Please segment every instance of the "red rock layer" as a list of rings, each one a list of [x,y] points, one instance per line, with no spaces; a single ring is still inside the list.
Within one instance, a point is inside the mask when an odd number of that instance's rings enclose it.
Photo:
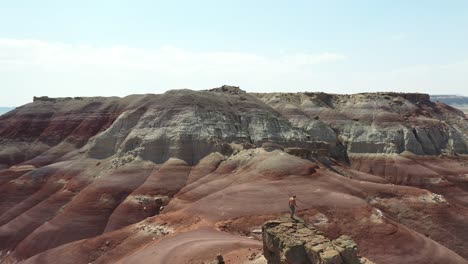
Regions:
[[[89,98],[61,99],[41,98],[0,118],[0,262],[5,263],[181,263],[213,261],[219,252],[232,264],[259,261],[261,245],[258,229],[264,221],[288,214],[287,200],[294,193],[298,198],[298,213],[304,220],[312,223],[332,238],[347,233],[357,242],[362,255],[378,263],[467,263],[468,176],[468,159],[461,154],[466,142],[466,121],[455,110],[438,103],[432,103],[423,95],[367,94],[344,96],[321,94],[251,95],[231,86],[209,91],[172,91],[162,95],[136,95],[123,98]],[[409,153],[410,149],[445,154],[440,156],[420,156]]]

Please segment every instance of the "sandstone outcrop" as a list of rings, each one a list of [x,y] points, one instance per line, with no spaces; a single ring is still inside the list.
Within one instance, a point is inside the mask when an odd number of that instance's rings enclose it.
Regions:
[[[327,239],[323,233],[319,231],[311,225],[306,224],[302,221],[283,218],[285,219],[271,220],[265,223],[262,228],[264,255],[270,264],[358,264],[363,263],[358,256],[358,249],[356,243],[348,236],[343,235],[334,240]]]

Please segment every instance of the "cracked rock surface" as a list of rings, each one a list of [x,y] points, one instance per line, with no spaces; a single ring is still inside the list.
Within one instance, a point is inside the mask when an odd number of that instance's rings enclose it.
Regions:
[[[356,244],[349,236],[343,235],[334,240],[330,240],[321,232],[311,225],[297,219],[279,218],[281,219],[267,221],[263,226],[263,244],[264,255],[270,264],[276,264],[303,264],[358,264],[365,262],[358,257],[358,249]]]

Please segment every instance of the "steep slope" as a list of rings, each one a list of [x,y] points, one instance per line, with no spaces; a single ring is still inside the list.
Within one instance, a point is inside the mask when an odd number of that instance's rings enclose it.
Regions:
[[[129,263],[146,263],[150,260],[165,263],[197,263],[215,260],[217,253],[233,263],[256,263],[261,253],[262,243],[257,231],[264,222],[286,213],[288,196],[298,195],[299,215],[332,239],[344,234],[356,241],[362,254],[377,263],[466,263],[468,204],[468,163],[467,152],[468,122],[459,111],[441,103],[430,102],[425,94],[381,94],[329,95],[321,93],[277,94],[248,94],[236,87],[224,86],[206,91],[176,90],[161,94],[132,95],[124,98],[36,98],[33,103],[20,107],[0,118],[0,262],[5,263]]]

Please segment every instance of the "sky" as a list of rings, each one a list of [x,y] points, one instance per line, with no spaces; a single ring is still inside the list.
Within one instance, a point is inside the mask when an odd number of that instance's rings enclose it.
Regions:
[[[187,88],[197,90],[218,87],[224,84],[235,85],[249,92],[283,92],[320,91],[332,93],[352,93],[386,91],[468,95],[468,1],[397,0],[391,1],[376,0],[278,1],[273,0],[199,1],[153,1],[85,0],[78,1],[52,0],[31,1],[21,0],[10,1],[0,0],[0,106],[18,106],[32,101],[33,96],[65,97],[70,96],[125,96],[130,94],[161,93],[171,89]]]

